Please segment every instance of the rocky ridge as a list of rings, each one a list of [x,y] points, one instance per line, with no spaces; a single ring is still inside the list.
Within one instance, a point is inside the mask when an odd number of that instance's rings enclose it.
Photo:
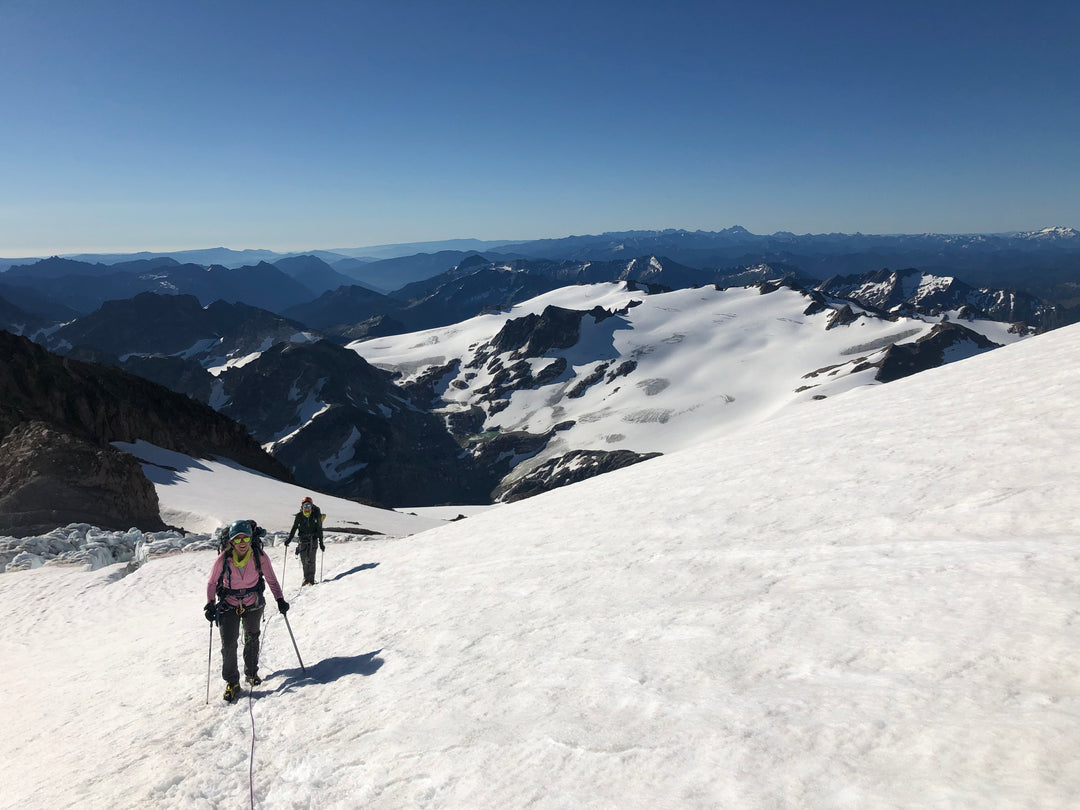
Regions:
[[[161,447],[197,457],[222,456],[281,480],[291,480],[287,469],[265,452],[241,425],[204,404],[119,369],[53,355],[28,339],[0,331],[0,405],[0,437],[4,441],[0,462],[0,533],[35,532],[50,520],[88,522],[88,514],[103,528],[161,527],[153,488],[133,458],[110,447],[110,442],[134,442],[141,439]]]

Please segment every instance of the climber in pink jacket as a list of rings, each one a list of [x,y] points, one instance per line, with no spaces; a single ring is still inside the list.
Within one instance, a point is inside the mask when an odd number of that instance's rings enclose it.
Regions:
[[[233,522],[224,533],[226,540],[225,548],[215,561],[207,582],[207,602],[203,610],[208,621],[218,623],[222,646],[222,676],[227,685],[223,698],[231,703],[240,695],[237,647],[241,623],[244,629],[244,663],[246,680],[253,686],[261,683],[258,671],[260,624],[265,603],[263,592],[267,583],[281,613],[287,613],[288,607],[268,555],[263,551],[260,539],[265,532],[254,525],[253,521],[239,520]]]

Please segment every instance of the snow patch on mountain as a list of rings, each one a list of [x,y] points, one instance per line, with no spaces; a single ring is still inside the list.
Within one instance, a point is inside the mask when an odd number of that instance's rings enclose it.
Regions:
[[[351,463],[356,454],[356,446],[361,437],[360,432],[354,428],[351,433],[341,446],[336,454],[324,459],[320,463],[324,474],[329,481],[342,481],[368,466],[367,462]]]
[[[529,462],[534,467],[566,449],[672,452],[873,382],[873,370],[866,370],[890,344],[927,336],[941,317],[874,317],[852,305],[862,316],[845,325],[828,328],[836,309],[811,307],[812,299],[793,288],[692,288],[650,295],[619,282],[561,288],[499,313],[489,313],[445,329],[374,339],[348,345],[371,363],[396,373],[398,383],[408,385],[435,369],[444,370],[434,389],[444,414],[484,411],[479,431],[521,431],[544,435],[560,425],[559,439]],[[511,322],[549,312],[549,307],[584,313],[575,344],[533,356],[523,348],[495,349],[494,338]],[[978,321],[964,324],[1002,345],[1021,339],[1002,324]],[[912,292],[946,282],[908,275]]]
[[[264,449],[272,454],[275,447],[289,441],[311,424],[317,417],[329,410],[331,406],[319,399],[318,392],[320,385],[316,385],[313,389],[309,391],[303,402],[298,405],[295,411],[295,419],[279,433],[263,444]]]
[[[1020,235],[1023,237],[1035,240],[1049,240],[1068,239],[1068,240],[1080,238],[1080,233],[1075,228],[1059,226],[1052,226],[1037,231],[1027,232]]]

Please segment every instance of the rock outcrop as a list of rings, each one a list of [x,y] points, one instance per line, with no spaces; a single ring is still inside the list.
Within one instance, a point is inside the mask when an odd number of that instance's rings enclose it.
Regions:
[[[0,330],[0,355],[6,359],[0,366],[0,437],[5,436],[17,425],[27,421],[41,421],[93,443],[104,445],[114,441],[133,442],[142,439],[161,447],[197,457],[225,456],[247,467],[282,480],[291,480],[288,471],[257,444],[245,427],[204,404],[142,378],[115,368],[60,357],[25,339]]]
[[[495,494],[498,500],[509,502],[523,499],[662,455],[661,453],[646,453],[642,454],[627,450],[607,451],[575,450],[557,458],[550,459],[523,476],[500,488]]]
[[[222,373],[219,378],[229,400],[221,411],[249,426],[252,432],[305,485],[330,494],[393,506],[424,506],[451,502],[476,503],[488,494],[472,477],[460,448],[439,417],[414,404],[407,393],[394,384],[388,372],[375,368],[354,352],[326,340],[310,344],[278,344],[266,350],[256,360]]]
[[[108,530],[124,530],[135,526],[147,532],[166,528],[160,517],[158,499],[154,486],[145,476],[138,461],[132,456],[108,446],[100,446],[40,422],[35,421],[18,424],[0,444],[0,534],[17,537],[33,536],[72,523],[87,523]]]
[[[0,440],[0,533],[16,536],[39,534],[70,523],[87,523],[106,529],[154,531],[165,527],[159,513],[156,492],[135,458],[112,447],[110,443],[144,440],[161,447],[197,457],[225,457],[280,480],[291,480],[288,471],[253,440],[245,428],[204,404],[116,368],[60,357],[21,337],[0,330]]]
[[[947,352],[960,353],[966,357],[999,347],[984,336],[960,325],[946,322],[936,325],[929,334],[911,343],[899,343],[889,346],[881,360],[876,363],[856,366],[856,371],[869,366],[878,366],[878,371],[874,378],[883,384],[945,364]]]

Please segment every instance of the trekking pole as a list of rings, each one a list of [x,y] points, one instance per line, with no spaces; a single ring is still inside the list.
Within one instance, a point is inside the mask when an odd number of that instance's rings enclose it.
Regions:
[[[280,584],[283,589],[284,587],[284,573],[288,555],[288,543],[285,544],[283,563],[282,564],[282,574]]]
[[[323,572],[324,568],[325,556],[325,548],[323,547],[321,551],[320,564],[320,584],[324,581]]]
[[[282,617],[285,621],[286,625],[300,664],[303,673],[306,674],[306,668],[305,668],[297,646],[295,640],[289,621],[287,617],[287,613],[283,613]]]
[[[210,637],[208,655],[207,691],[206,704],[209,705],[210,689],[211,665],[212,658],[213,636],[213,623],[210,623]]]

